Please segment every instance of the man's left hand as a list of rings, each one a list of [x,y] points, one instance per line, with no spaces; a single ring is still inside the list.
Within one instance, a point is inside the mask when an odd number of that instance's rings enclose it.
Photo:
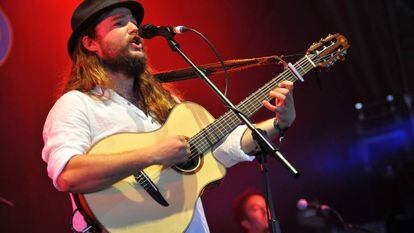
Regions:
[[[275,112],[275,116],[280,128],[285,129],[291,126],[296,118],[296,114],[295,109],[293,97],[293,82],[289,81],[284,81],[279,83],[278,87],[269,92],[269,96],[275,99],[275,105],[271,104],[268,100],[261,101],[264,107],[273,112]]]

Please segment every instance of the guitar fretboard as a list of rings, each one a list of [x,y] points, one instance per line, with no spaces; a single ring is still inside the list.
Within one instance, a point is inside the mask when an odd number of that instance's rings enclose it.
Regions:
[[[195,135],[189,140],[192,156],[197,156],[210,149],[224,137],[242,123],[242,122],[231,109],[223,115],[210,124],[205,128]],[[236,108],[242,112],[245,116],[250,117],[262,107],[262,101],[266,100],[270,101],[272,98],[267,94],[281,82],[287,80],[294,82],[298,80],[294,73],[289,69],[285,69],[284,71],[249,96],[237,105]],[[311,55],[307,55],[302,58],[293,65],[302,77],[304,75],[314,68]]]

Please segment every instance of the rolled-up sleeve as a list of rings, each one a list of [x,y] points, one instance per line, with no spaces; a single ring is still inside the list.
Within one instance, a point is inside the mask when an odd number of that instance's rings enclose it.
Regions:
[[[49,113],[44,126],[43,133],[44,146],[42,152],[42,158],[47,164],[47,171],[49,176],[53,181],[54,186],[60,191],[57,181],[59,176],[68,162],[74,155],[85,154],[91,145],[91,138],[89,125],[86,110],[87,112],[86,105],[78,94],[73,92],[69,92],[61,97],[52,108]]]
[[[244,133],[247,127],[244,125],[240,125],[223,139],[221,141],[216,148],[213,149],[213,153],[216,159],[222,163],[226,167],[230,167],[240,162],[247,161],[252,161],[256,156],[251,156],[244,153],[244,152],[241,148],[241,140]]]

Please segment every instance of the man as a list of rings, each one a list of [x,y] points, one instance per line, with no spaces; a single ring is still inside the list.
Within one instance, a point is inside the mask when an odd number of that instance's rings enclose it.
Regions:
[[[233,207],[233,210],[236,222],[243,228],[244,232],[249,233],[268,233],[269,231],[267,215],[266,210],[267,212],[266,204],[265,200],[263,196],[260,192],[252,191],[248,191],[241,194],[236,200]]]
[[[146,167],[155,164],[169,166],[185,161],[190,151],[189,145],[184,135],[172,136],[161,141],[157,145],[123,153],[85,156],[90,147],[103,138],[121,132],[143,132],[156,130],[164,123],[170,110],[180,100],[154,79],[147,67],[145,54],[141,38],[137,34],[144,12],[143,7],[137,1],[105,0],[86,0],[77,7],[72,18],[72,26],[73,32],[68,43],[68,50],[73,62],[72,71],[65,87],[65,94],[59,98],[49,113],[44,128],[43,136],[45,144],[41,155],[48,164],[48,173],[57,189],[64,192],[79,193],[95,192],[103,189]],[[277,99],[277,106],[266,101],[262,104],[277,116],[257,125],[266,131],[269,137],[273,137],[282,129],[289,127],[295,119],[295,111],[291,92],[294,85],[290,82],[285,82],[268,94]],[[240,161],[252,160],[254,157],[246,155],[256,149],[249,130],[244,126],[239,126],[223,140],[222,144],[216,147],[214,151],[215,157],[226,166],[230,167]],[[200,199],[198,200],[193,219],[186,232],[209,232]],[[79,229],[85,225],[81,216],[75,215],[74,223]]]

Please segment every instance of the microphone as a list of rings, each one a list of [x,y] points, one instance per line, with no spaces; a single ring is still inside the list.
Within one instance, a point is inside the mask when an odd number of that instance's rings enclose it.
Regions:
[[[311,209],[320,210],[324,211],[325,210],[331,210],[331,208],[327,205],[322,205],[310,203],[305,199],[303,198],[298,200],[297,205],[296,205],[299,210],[304,210],[308,208]]]
[[[147,39],[151,39],[156,36],[162,36],[168,39],[172,39],[172,36],[173,38],[175,34],[181,34],[189,30],[188,29],[188,28],[184,26],[155,26],[151,24],[146,24],[139,27],[138,32],[139,36],[142,38]]]
[[[308,217],[320,215],[324,217],[330,218],[330,220],[342,225],[346,228],[348,228],[348,227],[339,212],[327,205],[322,204],[322,205],[311,203],[310,203],[305,199],[303,198],[298,200],[297,204],[297,208],[301,211],[308,209],[308,210],[312,210],[316,213],[306,214],[305,218],[306,217]],[[358,229],[360,228],[355,228]]]

